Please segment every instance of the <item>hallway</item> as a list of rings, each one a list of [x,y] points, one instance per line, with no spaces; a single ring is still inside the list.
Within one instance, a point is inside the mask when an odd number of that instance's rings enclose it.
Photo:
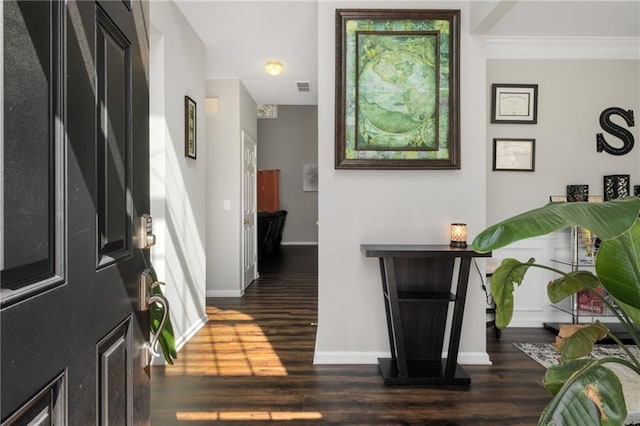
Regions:
[[[544,369],[512,346],[513,341],[551,341],[553,337],[542,329],[507,329],[498,341],[492,332],[486,333],[493,366],[466,366],[472,380],[471,388],[384,387],[376,365],[312,365],[317,313],[317,248],[313,246],[283,246],[280,256],[260,266],[261,277],[249,287],[243,298],[211,298],[207,300],[208,323],[180,352],[174,366],[152,368],[152,425],[194,424],[247,424],[264,421],[274,424],[359,424],[494,425],[535,424],[549,397],[540,384]]]

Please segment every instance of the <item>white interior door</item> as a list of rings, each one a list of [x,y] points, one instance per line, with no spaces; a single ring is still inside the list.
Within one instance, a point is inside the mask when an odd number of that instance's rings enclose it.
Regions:
[[[242,187],[242,214],[243,228],[242,249],[243,275],[242,280],[241,293],[258,277],[257,264],[257,213],[256,174],[257,144],[246,132],[242,131],[242,146],[243,150],[242,169],[243,180]]]

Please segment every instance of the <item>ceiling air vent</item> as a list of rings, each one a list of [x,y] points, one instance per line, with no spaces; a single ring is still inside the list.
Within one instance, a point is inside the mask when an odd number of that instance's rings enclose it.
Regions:
[[[268,119],[278,119],[278,106],[274,104],[257,104],[257,118]]]
[[[310,82],[308,81],[297,81],[296,83],[298,91],[301,92],[310,92]]]

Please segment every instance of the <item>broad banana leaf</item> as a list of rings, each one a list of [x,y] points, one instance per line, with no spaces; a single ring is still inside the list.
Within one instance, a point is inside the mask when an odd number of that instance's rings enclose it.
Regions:
[[[562,338],[562,340],[557,349],[562,355],[563,359],[576,359],[589,355],[593,349],[595,343],[605,337],[608,333],[609,329],[599,322],[596,322],[577,330],[570,336]]]
[[[556,395],[543,411],[539,421],[538,425],[577,426],[601,425],[608,426],[616,426],[624,424],[627,414],[621,383],[616,374],[602,365],[603,360],[583,359],[567,361],[547,369],[544,380],[545,387]]]
[[[621,302],[616,300],[616,302],[621,309],[626,312],[637,328],[640,328],[640,309],[634,308]]]
[[[556,395],[573,374],[581,370],[586,366],[593,362],[593,358],[580,358],[582,359],[567,360],[559,364],[548,367],[543,378],[543,385],[552,395]]]
[[[626,305],[640,309],[640,222],[636,221],[629,231],[621,235],[617,238],[604,241],[601,244],[596,257],[596,272],[603,285],[614,298]],[[640,197],[632,197],[634,198],[640,201]]]
[[[528,268],[534,263],[535,259],[531,258],[528,263],[522,263],[515,259],[508,258],[503,260],[501,264],[494,272],[491,278],[491,289],[493,297],[497,307],[495,320],[496,326],[501,329],[506,327],[510,322],[512,318],[514,305],[514,299],[513,295],[514,289],[514,284],[521,285]]]
[[[590,272],[578,270],[579,271],[573,271],[549,283],[547,290],[549,298],[552,303],[557,303],[563,300],[567,297],[580,291],[587,289],[595,289],[601,285],[601,284],[597,277]]]
[[[477,236],[472,244],[475,251],[484,252],[495,250],[519,240],[543,235],[570,226],[584,227],[602,240],[596,259],[596,275],[580,271],[569,273],[550,283],[548,290],[550,298],[554,303],[582,289],[594,289],[601,283],[618,305],[633,321],[636,325],[640,325],[640,223],[638,219],[640,212],[640,197],[628,197],[602,203],[553,203],[506,220],[488,228]],[[596,425],[622,425],[627,415],[620,381],[612,371],[601,365],[605,362],[624,362],[616,359],[594,360],[580,358],[567,360],[558,365],[549,368],[545,377],[545,387],[555,395],[539,419],[539,425],[577,426]],[[510,322],[513,310],[513,294],[514,284],[520,285],[527,270],[535,264],[533,258],[524,263],[508,258],[494,273],[491,281],[497,308],[495,324],[502,328]],[[561,345],[565,359],[581,356],[590,351],[595,341],[606,333],[606,327],[596,324],[578,332]],[[640,369],[630,366],[639,375]]]
[[[520,240],[543,235],[571,226],[580,226],[588,229],[602,240],[606,240],[617,237],[626,231],[634,224],[640,213],[640,197],[628,197],[601,203],[587,203],[583,202],[565,203],[551,203],[539,208],[523,213],[491,226],[479,234],[473,241],[473,247],[475,251],[483,253],[498,249]]]
[[[640,197],[627,197],[601,203],[551,203],[539,208],[519,215],[492,226],[480,233],[473,241],[473,249],[479,252],[486,252],[498,249],[516,241],[549,233],[570,226],[580,226],[588,229],[602,240],[596,259],[596,272],[603,286],[622,305],[640,310],[640,224],[637,220],[640,213]]]
[[[513,292],[515,288],[515,284],[521,285],[525,275],[529,268],[535,264],[535,259],[531,258],[528,262],[524,263],[512,258],[508,258],[503,260],[501,264],[494,272],[491,278],[491,289],[494,300],[498,308],[496,311],[496,326],[499,328],[504,328],[510,323],[513,314],[514,300]],[[556,303],[579,291],[587,289],[595,289],[601,285],[597,277],[587,271],[574,271],[551,282],[548,287],[548,293],[551,302]]]

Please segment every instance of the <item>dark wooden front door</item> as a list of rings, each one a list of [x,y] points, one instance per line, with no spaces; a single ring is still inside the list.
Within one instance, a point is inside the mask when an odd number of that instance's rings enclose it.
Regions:
[[[148,251],[140,248],[139,217],[149,211],[148,172],[148,14],[144,3],[126,0],[100,1],[2,1],[4,65],[2,109],[2,198],[0,260],[1,274],[0,297],[0,412],[2,424],[128,425],[149,423],[149,374],[144,343],[149,337],[149,314],[138,309],[138,285]]]

